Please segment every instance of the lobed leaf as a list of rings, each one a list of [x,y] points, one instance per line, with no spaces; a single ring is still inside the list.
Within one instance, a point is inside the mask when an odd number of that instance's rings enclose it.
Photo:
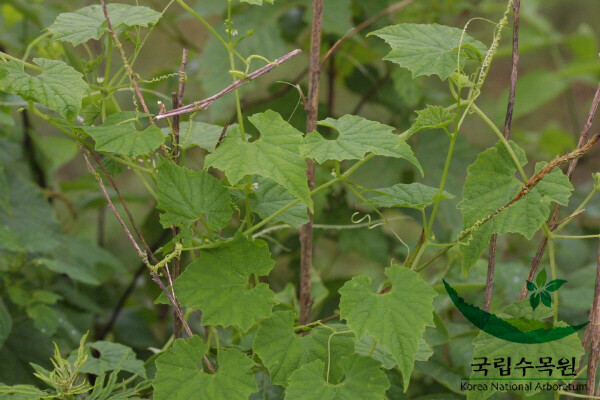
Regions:
[[[208,347],[199,336],[194,336],[188,339],[177,339],[172,347],[156,359],[156,373],[153,383],[155,400],[186,400],[197,398],[200,394],[204,398],[215,400],[247,400],[250,395],[258,390],[251,367],[255,365],[246,355],[239,351],[232,349],[222,349],[217,354],[218,370],[215,374],[205,373],[202,369],[202,358],[208,352]]]
[[[293,327],[296,314],[290,311],[277,311],[269,318],[260,322],[254,338],[253,349],[255,353],[259,355],[264,364],[268,368],[272,383],[283,386],[287,386],[291,375],[303,365],[319,359],[325,362],[329,359],[331,364],[330,373],[334,379],[341,379],[343,371],[340,365],[341,358],[354,354],[354,336],[348,332],[344,334],[335,334],[331,329],[320,327],[311,330],[310,334],[302,337],[295,333]]]
[[[67,41],[71,43],[75,46],[85,42],[91,39],[100,39],[105,32],[108,32],[108,26],[106,22],[104,13],[100,5],[92,5],[80,9],[74,12],[63,13],[59,14],[53,24],[47,28],[53,35],[53,40]],[[145,27],[155,24],[160,18],[162,14],[147,7],[143,6],[133,6],[126,4],[118,4],[112,3],[107,5],[107,11],[112,25],[115,30],[122,26],[129,27],[138,26]]]
[[[319,163],[329,160],[359,160],[364,158],[367,153],[405,159],[418,168],[422,174],[422,169],[418,161],[414,156],[410,147],[401,137],[392,133],[394,128],[375,121],[371,121],[361,117],[352,115],[345,115],[338,119],[328,118],[317,124],[332,128],[339,132],[338,138],[333,140],[324,139],[317,131],[307,134],[301,147],[303,154]]]
[[[332,383],[324,378],[326,367],[324,361],[318,360],[304,365],[292,374],[289,387],[286,392],[285,400],[344,400],[348,399],[379,400],[383,398],[390,385],[386,375],[380,370],[378,362],[368,357],[356,355],[346,359],[344,365],[344,381],[339,383]]]
[[[434,326],[432,300],[437,294],[430,286],[419,277],[417,273],[399,265],[393,265],[386,269],[386,273],[392,284],[392,289],[388,292],[381,295],[374,293],[371,289],[371,278],[362,276],[354,278],[346,283],[339,291],[341,296],[340,305],[340,315],[361,340],[367,333],[389,350],[395,359],[403,375],[404,387],[408,388],[410,377],[419,349],[419,344],[423,336],[426,326]],[[380,317],[385,314],[385,318]]]
[[[216,150],[205,158],[205,165],[222,170],[233,185],[237,184],[244,176],[254,174],[269,178],[286,188],[290,193],[308,205],[312,211],[312,206],[305,172],[306,163],[299,150],[303,137],[302,133],[294,128],[288,123],[276,112],[269,110],[262,113],[252,115],[249,120],[259,131],[261,135],[259,139],[253,142],[242,141],[240,137],[227,136]]]
[[[106,123],[96,127],[80,127],[84,132],[92,137],[96,143],[94,148],[98,151],[112,152],[118,154],[130,156],[138,156],[154,152],[164,141],[164,137],[160,129],[153,125],[142,131],[138,131],[133,122],[117,125]]]
[[[417,117],[415,121],[405,134],[402,135],[405,140],[414,134],[422,130],[433,129],[439,129],[443,128],[452,122],[456,118],[456,114],[447,110],[446,107],[427,105],[425,109],[416,111]]]
[[[161,224],[165,227],[173,225],[182,227],[191,225],[195,221],[205,218],[207,226],[212,229],[218,229],[224,227],[229,221],[233,212],[231,205],[231,201],[228,191],[220,182],[205,171],[194,171],[169,162],[164,162],[158,169],[158,203],[157,207],[166,212],[160,216]]]
[[[423,75],[438,75],[440,79],[445,80],[456,71],[462,69],[468,57],[482,58],[487,49],[485,45],[469,36],[461,29],[435,24],[420,24],[407,23],[390,26],[370,33],[368,35],[374,35],[386,41],[391,47],[391,52],[383,58],[412,71],[413,78]]]
[[[188,307],[197,307],[202,311],[203,323],[208,325],[235,326],[245,331],[258,321],[271,315],[272,311],[274,294],[265,283],[259,283],[251,288],[247,287],[251,275],[258,277],[268,275],[274,264],[266,242],[260,241],[251,241],[240,235],[232,240],[216,248],[203,250],[195,261],[188,265],[184,272],[174,283],[175,292],[182,305]]]
[[[70,121],[74,120],[80,111],[84,94],[88,93],[88,85],[82,80],[83,75],[62,61],[36,58],[32,61],[43,69],[39,75],[35,76],[25,73],[23,62],[11,61],[0,64],[0,90],[9,93],[21,96],[24,100],[38,103],[58,113]]]
[[[561,171],[556,169],[546,176],[524,196],[476,230],[468,241],[460,247],[463,258],[463,272],[466,274],[487,248],[491,234],[519,233],[529,240],[548,218],[550,201],[558,201],[566,204],[573,188]],[[468,174],[463,190],[463,199],[458,206],[462,212],[464,229],[469,228],[477,222],[490,215],[514,198],[522,188],[522,183],[514,177],[517,170],[512,159],[503,144],[499,142],[493,147],[479,154],[475,162],[468,167]],[[521,165],[524,166],[527,162],[524,151],[510,140],[510,145]]]

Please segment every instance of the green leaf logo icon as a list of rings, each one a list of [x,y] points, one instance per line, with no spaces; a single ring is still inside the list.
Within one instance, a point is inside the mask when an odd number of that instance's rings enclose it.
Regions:
[[[536,284],[528,280],[526,282],[527,289],[531,294],[529,298],[531,307],[535,310],[540,303],[544,304],[547,308],[552,306],[552,298],[549,292],[556,292],[563,284],[568,281],[560,279],[551,280],[550,282],[546,283],[547,276],[545,268],[543,270],[539,272],[536,278]]]

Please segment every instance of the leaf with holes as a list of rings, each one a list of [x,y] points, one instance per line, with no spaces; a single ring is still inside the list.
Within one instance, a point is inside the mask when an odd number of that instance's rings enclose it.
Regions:
[[[340,315],[360,339],[368,334],[389,350],[397,362],[403,376],[404,387],[408,388],[410,377],[419,349],[419,343],[423,337],[426,326],[434,326],[433,319],[433,307],[432,302],[437,293],[413,271],[398,265],[393,265],[386,269],[386,273],[392,284],[392,290],[382,295],[374,293],[371,289],[371,278],[363,276],[356,277],[346,283],[339,291],[341,296],[340,303]]]

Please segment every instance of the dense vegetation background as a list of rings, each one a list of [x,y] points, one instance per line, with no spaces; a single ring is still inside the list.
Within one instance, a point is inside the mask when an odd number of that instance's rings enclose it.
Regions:
[[[78,348],[82,336],[88,332],[87,341],[109,341],[131,347],[153,377],[155,355],[171,338],[173,325],[171,308],[154,302],[160,293],[108,207],[95,178],[89,173],[76,141],[32,112],[20,97],[0,91],[0,165],[5,171],[0,180],[0,199],[9,197],[12,210],[0,208],[0,382],[9,385],[24,384],[41,385],[30,363],[52,370],[53,341],[64,355]],[[536,161],[548,161],[575,148],[600,76],[597,19],[600,3],[588,0],[558,1],[524,0],[521,9],[519,77],[511,137],[528,153],[527,172],[531,174]],[[471,18],[468,34],[489,46],[496,22],[507,6],[498,0],[414,0],[345,40],[322,66],[319,119],[353,114],[389,125],[403,132],[415,122],[416,113],[428,104],[452,105],[448,83],[427,75],[413,79],[409,71],[382,59],[390,50],[386,42],[366,33],[397,23],[438,23],[462,29]],[[311,321],[327,317],[339,311],[339,289],[351,278],[360,274],[372,278],[374,290],[386,287],[385,267],[402,262],[421,237],[421,212],[417,209],[393,208],[382,211],[390,223],[377,227],[368,224],[381,218],[346,186],[339,183],[315,196],[313,303]],[[245,57],[256,53],[271,61],[298,47],[303,53],[243,87],[240,92],[246,128],[252,136],[258,134],[247,117],[273,109],[298,130],[306,131],[306,117],[300,93],[306,96],[311,17],[310,0],[278,1],[260,6],[234,1],[231,18],[239,37],[254,30],[237,48]],[[176,3],[167,8],[133,65],[151,113],[159,114],[158,100],[171,109],[171,92],[177,90],[182,47],[189,50],[184,104],[210,96],[231,83],[228,54],[214,36]],[[84,98],[80,115],[90,124],[100,116],[97,101],[101,96],[107,37],[77,46],[53,39],[47,29],[60,13],[71,12],[95,2],[10,0],[0,3],[0,50],[17,58],[43,58],[66,61],[97,87],[98,94]],[[480,333],[455,312],[447,296],[437,296],[433,305],[443,320],[431,336],[432,357],[416,363],[409,392],[403,395],[401,374],[393,368],[386,373],[392,383],[387,398],[460,399],[459,379],[469,375],[475,337]],[[355,187],[378,188],[417,181],[438,188],[448,147],[448,138],[440,128],[413,135],[409,142],[424,171],[424,179],[412,163],[400,158],[377,157],[352,174]],[[556,240],[557,276],[569,282],[559,291],[561,321],[587,321],[594,295],[598,240]],[[460,131],[445,190],[457,197],[443,201],[433,229],[438,242],[451,242],[464,228],[458,207],[468,169],[481,151],[494,145],[498,139],[481,119],[468,115]],[[538,232],[531,242],[512,234],[499,237],[492,311],[517,301],[542,234]],[[263,233],[275,265],[268,276],[259,278],[275,292],[281,309],[297,310],[300,251],[298,230],[284,228]],[[134,171],[107,163],[151,249],[159,250],[172,240],[173,232],[160,226],[156,201]],[[322,55],[349,30],[397,2],[386,0],[325,0]],[[512,43],[509,22],[477,104],[498,127],[504,124],[510,77]],[[459,250],[454,248],[421,276],[442,294],[441,276],[461,284],[462,293],[475,304],[482,304],[488,263],[483,256],[464,277]],[[572,180],[575,190],[562,216],[568,216],[592,191],[598,158],[596,149],[581,159]],[[597,235],[600,224],[600,206],[594,198],[562,233],[572,235]],[[221,127],[236,116],[234,95],[229,94],[192,118]],[[194,10],[224,35],[228,1],[188,1]],[[123,84],[113,96],[122,110],[135,110],[137,103],[115,49],[110,75],[121,74]],[[244,349],[250,347],[253,337],[234,329],[218,329],[221,342]],[[130,57],[149,28],[137,28],[122,35],[125,50]],[[207,151],[196,145],[185,153],[185,166],[201,170]],[[334,164],[317,167],[316,186],[330,180]],[[260,398],[284,398],[277,386],[261,386]],[[138,3],[162,11],[168,2],[145,0]],[[205,333],[193,312],[188,319],[195,331]],[[240,222],[234,219],[223,234],[233,237]],[[109,115],[118,111],[114,103],[106,102],[102,111]],[[114,191],[109,191],[121,215],[124,211]],[[264,60],[254,59],[250,71],[264,65]],[[326,136],[336,138],[335,130],[319,129]],[[184,256],[183,265],[198,256],[190,252]],[[552,393],[540,393],[534,398],[552,398]],[[422,258],[431,257],[437,249],[432,248]],[[546,254],[541,266],[549,266]]]

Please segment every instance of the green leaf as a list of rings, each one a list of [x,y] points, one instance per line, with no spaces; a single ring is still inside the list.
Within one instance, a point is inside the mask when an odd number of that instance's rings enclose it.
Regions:
[[[0,349],[1,349],[5,341],[9,336],[12,329],[12,318],[10,314],[4,305],[4,301],[0,298]]]
[[[8,173],[7,177],[10,200],[9,214],[5,208],[0,208],[0,249],[5,249],[13,251],[25,250],[29,252],[45,252],[51,250],[59,245],[60,227],[54,215],[54,211],[46,199],[35,184],[22,178],[19,173]]]
[[[460,247],[463,258],[463,272],[466,274],[487,248],[491,234],[519,233],[529,240],[548,218],[550,201],[566,202],[572,187],[568,181],[559,176],[563,173],[558,169],[546,176],[524,196],[476,230],[471,236],[470,240]],[[475,162],[468,167],[468,174],[463,190],[463,199],[459,204],[463,217],[463,228],[466,229],[490,215],[514,198],[522,188],[522,183],[514,177],[517,170],[512,159],[503,144],[499,142],[495,146],[480,153]],[[521,165],[524,166],[527,162],[524,151],[510,140],[510,145]]]
[[[563,284],[567,282],[568,281],[560,279],[556,279],[549,282],[548,283],[545,287],[544,289],[547,291],[552,292],[557,291]]]
[[[232,215],[231,200],[227,190],[220,182],[205,171],[193,171],[170,162],[163,162],[158,169],[158,208],[166,212],[159,217],[164,228],[173,225],[184,227],[203,218],[210,229],[219,229],[227,225]]]
[[[195,145],[211,152],[214,151],[216,144],[222,133],[224,127],[199,121],[187,121],[183,121],[180,125],[180,146],[184,149],[188,149]],[[163,132],[167,134],[169,133],[169,128],[163,128]]]
[[[339,132],[339,136],[334,140],[325,139],[318,132],[312,132],[307,135],[301,148],[305,156],[314,159],[317,163],[322,163],[327,160],[359,160],[364,158],[367,153],[405,159],[418,168],[422,174],[422,169],[418,161],[414,156],[408,144],[399,136],[392,133],[394,128],[375,121],[371,121],[358,116],[350,115],[345,115],[338,119],[327,118],[317,124],[332,128]]]
[[[44,304],[36,304],[27,307],[26,311],[28,316],[33,319],[35,327],[41,332],[46,335],[51,336],[56,332],[58,325],[58,319],[56,313],[54,309]]]
[[[545,291],[541,291],[540,294],[541,302],[547,307],[552,307],[552,300],[550,295],[549,292]]]
[[[540,294],[538,293],[534,293],[529,297],[530,300],[530,304],[533,310],[535,310],[538,306],[540,302]]]
[[[73,265],[64,261],[45,258],[40,258],[35,260],[36,264],[42,265],[50,270],[59,274],[67,274],[71,279],[91,285],[99,285],[100,281],[91,272],[81,268],[77,265]]]
[[[545,269],[542,269],[538,274],[536,278],[536,281],[537,287],[541,288],[546,284],[547,274]]]
[[[100,5],[92,5],[73,12],[59,14],[53,24],[47,28],[53,35],[53,40],[59,40],[71,42],[75,46],[91,39],[100,39],[105,32],[109,32],[103,11]],[[161,18],[161,13],[155,11],[145,6],[133,6],[125,4],[116,4],[112,3],[107,5],[107,11],[112,25],[115,30],[123,26],[127,27],[138,26],[145,27],[155,24]]]
[[[443,128],[452,122],[456,118],[456,114],[447,110],[446,107],[427,105],[425,109],[416,111],[417,117],[412,126],[402,136],[405,140],[414,134],[422,130],[433,129],[439,129]]]
[[[526,280],[527,290],[531,292],[537,290],[537,286],[535,284],[528,280]]]
[[[428,206],[433,204],[438,193],[438,189],[418,183],[413,183],[409,184],[397,184],[389,188],[385,188],[369,190],[368,192],[373,192],[383,194],[383,196],[372,197],[368,199],[368,203],[378,207],[403,207],[414,208],[419,210],[423,210]],[[445,191],[441,195],[441,200],[448,199],[453,199],[455,196]]]
[[[365,335],[363,338],[356,342],[355,346],[355,350],[357,354],[370,357],[380,362],[382,367],[385,369],[391,369],[396,365],[396,361],[389,350],[377,342],[369,335]]]
[[[305,172],[306,168],[306,161],[300,154],[299,147],[303,139],[302,133],[294,128],[275,112],[269,110],[263,113],[251,115],[248,120],[261,132],[261,137],[253,142],[243,142],[240,137],[228,135],[217,149],[205,158],[205,165],[222,170],[233,185],[237,184],[244,176],[254,174],[269,178],[286,188],[290,193],[307,204],[312,211],[312,206]]]
[[[341,296],[340,305],[340,316],[345,320],[360,340],[367,333],[389,350],[397,362],[403,376],[405,389],[408,385],[410,376],[419,348],[419,343],[423,336],[426,326],[434,326],[432,300],[438,294],[413,271],[398,265],[393,265],[386,269],[386,274],[390,280],[393,288],[388,292],[382,295],[378,295],[371,290],[371,279],[367,277],[356,277],[346,283],[339,291]],[[385,318],[380,317],[385,314]]]
[[[30,385],[23,385],[7,386],[0,382],[0,395],[4,395],[0,398],[8,400],[38,400],[47,394],[34,386]]]
[[[164,141],[164,137],[161,131],[157,126],[153,125],[142,131],[138,131],[133,122],[126,123],[115,125],[106,122],[98,127],[80,127],[84,132],[92,137],[96,143],[94,148],[98,151],[102,151],[131,156],[138,156],[154,152]]]
[[[250,198],[253,211],[257,213],[262,218],[266,218],[288,204],[295,199],[284,187],[269,179],[258,176],[252,178],[253,182],[259,186]],[[275,217],[271,222],[284,222],[296,228],[303,225],[309,221],[306,207],[299,203]]]
[[[487,334],[481,331],[473,341],[474,349],[473,362],[482,363],[482,359],[476,360],[476,358],[486,357],[489,363],[493,364],[495,359],[511,357],[512,367],[508,376],[500,376],[500,368],[487,367],[488,372],[485,378],[494,381],[498,379],[523,378],[523,370],[514,368],[519,362],[524,358],[534,366],[540,364],[540,357],[552,357],[552,364],[556,364],[558,360],[565,358],[570,361],[573,357],[578,365],[580,357],[584,352],[578,335],[574,334],[555,341],[537,344],[524,344],[506,341]],[[523,318],[540,320],[552,314],[552,310],[544,307],[540,308],[533,312],[527,305],[526,301],[522,301],[513,304],[505,309],[501,317]],[[467,392],[467,400],[481,400],[488,399],[495,391],[492,385],[487,385],[487,389]],[[536,378],[549,379],[548,372],[534,368],[526,370],[526,377],[535,380]],[[570,377],[561,377],[559,371],[555,370],[550,378],[555,378],[569,382]],[[471,372],[471,378],[479,378],[484,377],[483,372]],[[529,397],[537,391],[535,383],[530,391],[524,393]],[[568,325],[559,321],[554,327],[563,327]],[[510,381],[506,383],[522,383],[522,381]],[[552,380],[543,382],[552,383]],[[575,371],[579,369],[574,365]]]
[[[214,374],[207,374],[202,369],[202,359],[209,348],[198,335],[187,339],[178,339],[174,342],[173,347],[157,358],[156,363],[156,373],[153,383],[155,400],[187,400],[196,398],[200,395],[204,398],[215,400],[247,400],[251,393],[256,392],[258,388],[251,368],[255,364],[244,354],[234,349],[223,349],[218,351],[218,371]]]
[[[555,168],[540,181],[535,187],[538,191],[548,199],[564,206],[568,206],[569,199],[574,188],[569,179],[559,168]],[[535,167],[535,173],[539,172],[548,163],[544,162],[538,162]]]
[[[88,358],[79,371],[83,373],[88,373],[100,376],[106,372],[116,370],[130,372],[146,379],[146,371],[144,367],[144,362],[136,358],[136,355],[130,347],[117,343],[113,343],[104,341],[97,341],[86,344],[85,349]],[[72,362],[76,360],[76,352],[72,352],[68,360]],[[100,355],[92,356],[91,349],[96,350]]]
[[[271,315],[272,311],[274,294],[265,283],[260,283],[252,288],[248,288],[248,283],[251,275],[260,276],[268,275],[274,265],[266,242],[260,241],[250,241],[239,234],[232,240],[214,249],[203,250],[197,259],[187,267],[185,271],[174,283],[175,291],[182,305],[188,307],[197,307],[202,310],[203,324],[209,325],[236,326],[245,331],[258,321]]]
[[[292,374],[289,387],[286,392],[285,400],[343,400],[350,399],[373,400],[381,400],[390,386],[385,374],[379,368],[379,362],[366,357],[356,355],[347,359],[344,365],[344,381],[340,383],[332,383],[324,378],[326,367],[325,363],[319,360],[306,364]]]
[[[486,46],[464,33],[461,29],[435,24],[417,24],[407,23],[387,27],[370,33],[369,35],[375,35],[385,40],[392,48],[391,52],[384,58],[412,71],[413,78],[423,75],[438,75],[443,81],[458,69],[462,69],[466,60],[473,55],[477,58],[482,58],[482,54],[487,51]],[[463,48],[460,54],[460,62],[458,58],[459,53],[458,49],[461,43]]]
[[[21,96],[26,101],[36,102],[55,111],[70,121],[74,120],[80,111],[83,97],[88,91],[88,87],[82,78],[82,75],[63,61],[36,58],[32,61],[43,69],[40,75],[33,76],[24,72],[24,63],[13,61],[0,64],[0,90],[9,93]]]
[[[6,177],[4,165],[0,159],[0,208],[3,208],[5,212],[10,212],[10,196],[7,177]]]
[[[253,348],[268,369],[271,377],[271,382],[278,385],[287,386],[291,375],[301,366],[316,360],[327,361],[329,355],[331,364],[330,373],[332,377],[339,379],[344,375],[340,365],[341,358],[354,354],[354,336],[349,333],[331,335],[335,333],[330,329],[322,327],[313,328],[308,336],[299,336],[293,329],[295,313],[291,311],[277,311],[269,318],[260,322],[254,339]]]

